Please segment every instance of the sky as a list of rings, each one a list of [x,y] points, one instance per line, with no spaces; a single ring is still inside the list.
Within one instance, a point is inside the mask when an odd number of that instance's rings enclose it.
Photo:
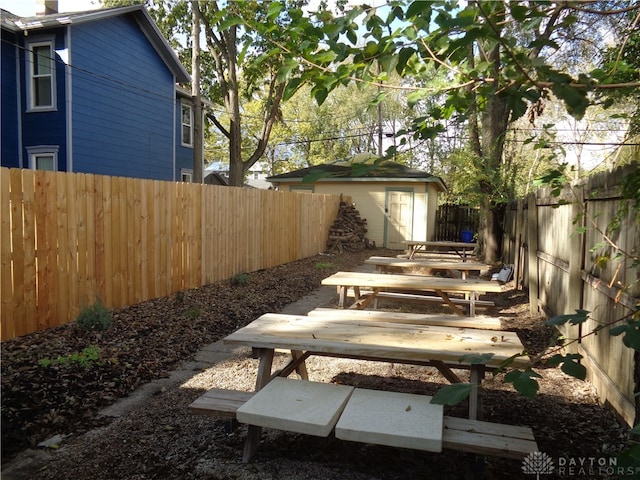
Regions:
[[[0,0],[0,7],[18,16],[34,16],[36,11],[36,0]],[[90,10],[100,8],[100,0],[58,0],[58,8],[59,12],[68,12]],[[369,0],[367,3],[372,6],[378,6],[386,3],[386,0]],[[351,2],[357,4],[362,2]]]
[[[34,16],[36,11],[36,0],[0,0],[0,6],[1,8],[19,16]],[[58,0],[58,8],[59,12],[68,12],[90,10],[100,8],[100,2],[97,0]]]

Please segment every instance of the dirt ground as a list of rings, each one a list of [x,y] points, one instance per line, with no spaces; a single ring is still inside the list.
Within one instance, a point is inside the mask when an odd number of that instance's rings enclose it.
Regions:
[[[353,270],[371,255],[392,256],[396,253],[379,249],[340,255],[321,255],[254,273],[235,281],[229,280],[115,311],[112,328],[106,332],[84,332],[72,324],[2,343],[2,450],[3,476],[11,461],[37,451],[47,459],[24,475],[5,478],[62,479],[390,479],[425,478],[462,479],[468,457],[459,452],[447,451],[435,454],[288,433],[266,429],[256,459],[250,464],[241,463],[245,426],[229,432],[222,420],[189,413],[188,404],[212,387],[253,390],[257,363],[245,349],[237,352],[229,358],[204,370],[194,371],[192,377],[174,388],[158,390],[142,407],[116,419],[97,414],[100,410],[149,381],[165,376],[182,362],[191,360],[199,349],[220,339],[264,313],[278,311],[319,287],[321,279],[339,270]],[[535,369],[541,374],[539,395],[527,400],[502,382],[502,376],[489,375],[482,385],[485,420],[532,427],[541,451],[555,458],[611,458],[627,446],[627,431],[606,408],[599,404],[593,387],[541,364]],[[350,360],[312,357],[307,363],[310,380],[432,395],[447,381],[435,369]],[[544,325],[544,319],[529,314],[526,294],[507,285],[502,293],[484,297],[495,301],[496,306],[478,312],[500,317],[504,329],[517,332],[531,356],[543,352],[556,343],[553,330]],[[536,478],[523,473],[520,461],[485,458],[485,479]],[[448,312],[447,307],[386,301],[379,306],[388,310]],[[96,361],[59,363],[56,359],[69,358],[88,347],[100,352]],[[445,415],[465,416],[466,404],[445,408]],[[46,448],[37,444],[56,435],[64,436]],[[557,471],[544,478],[566,478]]]

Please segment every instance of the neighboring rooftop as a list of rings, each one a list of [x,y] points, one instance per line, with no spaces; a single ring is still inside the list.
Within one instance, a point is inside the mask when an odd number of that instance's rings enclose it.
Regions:
[[[302,181],[303,179],[315,181],[383,181],[398,180],[424,182],[434,182],[441,191],[446,191],[446,186],[441,178],[425,171],[413,168],[388,160],[379,161],[371,157],[357,156],[350,160],[313,166],[273,176],[267,178],[268,182],[277,183],[283,181]]]

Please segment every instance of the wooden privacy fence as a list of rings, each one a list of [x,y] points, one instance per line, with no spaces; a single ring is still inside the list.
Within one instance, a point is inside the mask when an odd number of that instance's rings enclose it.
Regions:
[[[462,241],[462,231],[467,230],[475,234],[479,231],[479,209],[465,205],[447,204],[439,205],[436,214],[436,229],[434,241]]]
[[[548,315],[575,313],[578,308],[591,312],[589,320],[580,326],[566,326],[560,330],[567,339],[580,339],[569,348],[583,356],[583,363],[587,368],[589,380],[594,384],[602,401],[611,405],[630,425],[636,417],[636,364],[633,350],[623,345],[622,336],[611,336],[606,329],[594,334],[595,329],[629,316],[640,306],[640,270],[625,253],[640,254],[640,227],[632,210],[620,217],[620,229],[609,231],[608,226],[621,211],[620,182],[639,167],[637,163],[614,171],[591,176],[583,185],[566,187],[560,197],[552,196],[550,189],[541,189],[524,199],[510,204],[506,213],[503,246],[504,261],[515,265],[517,287],[528,287],[532,312],[542,310]],[[607,234],[614,246],[605,241],[603,233]],[[608,256],[612,259],[605,263],[603,259]]]
[[[0,324],[2,340],[70,322],[75,319],[82,308],[98,301],[113,309],[223,280],[238,273],[255,271],[314,255],[324,251],[329,229],[338,211],[340,196],[225,187],[79,174],[0,168]]]

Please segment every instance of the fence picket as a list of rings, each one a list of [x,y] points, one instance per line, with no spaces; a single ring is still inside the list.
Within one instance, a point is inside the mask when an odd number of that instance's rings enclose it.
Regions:
[[[100,300],[109,308],[119,307],[225,279],[244,271],[253,271],[302,258],[324,250],[329,227],[338,209],[339,197],[202,185],[79,174],[0,168],[0,336],[2,340],[71,322],[83,307]]]
[[[11,232],[11,182],[9,169],[0,169],[0,224],[3,234],[0,240],[0,307],[2,311],[0,323],[3,335],[6,331],[8,335],[13,336],[17,335],[15,329],[17,325],[13,318],[15,306],[13,299],[12,250],[10,235],[3,232]]]
[[[633,350],[624,345],[622,336],[612,336],[602,327],[618,322],[637,309],[640,294],[639,271],[630,258],[615,259],[619,251],[637,252],[640,247],[640,229],[633,209],[625,210],[617,188],[623,179],[639,168],[633,163],[613,172],[602,172],[591,177],[583,184],[566,188],[560,199],[554,197],[550,189],[540,189],[507,209],[503,245],[514,245],[505,253],[504,262],[516,264],[516,283],[522,278],[523,287],[528,287],[531,313],[543,312],[548,316],[574,313],[578,308],[590,312],[588,321],[579,326],[564,325],[560,331],[567,340],[579,340],[567,346],[571,353],[578,353],[583,356],[582,363],[587,368],[588,378],[595,386],[602,402],[610,404],[631,426],[636,419],[636,406],[634,373],[637,369]],[[603,242],[603,232],[607,233],[616,246]],[[619,229],[607,229],[613,220],[621,222]],[[600,255],[611,257],[606,263],[597,261]],[[592,334],[596,328],[600,332],[596,335]]]

